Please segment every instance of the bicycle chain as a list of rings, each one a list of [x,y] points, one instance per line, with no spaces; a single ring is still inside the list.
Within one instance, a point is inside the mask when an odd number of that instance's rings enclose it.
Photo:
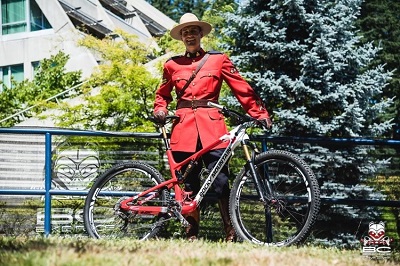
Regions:
[[[172,219],[173,217],[173,216],[180,221],[183,227],[186,227],[190,226],[189,222],[185,219],[181,213],[182,210],[182,206],[178,202],[173,199],[170,199],[168,202],[168,212]]]

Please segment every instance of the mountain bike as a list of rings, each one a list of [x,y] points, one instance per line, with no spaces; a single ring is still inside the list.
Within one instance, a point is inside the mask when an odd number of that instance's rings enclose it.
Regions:
[[[210,108],[217,108],[226,117],[234,117],[238,122],[237,126],[210,145],[203,148],[182,162],[175,162],[170,145],[166,125],[179,116],[168,116],[165,124],[158,124],[165,147],[171,177],[167,180],[152,166],[142,162],[134,161],[120,164],[111,168],[98,177],[91,188],[85,201],[84,214],[85,229],[90,236],[96,238],[114,238],[127,237],[143,240],[157,236],[169,220],[176,219],[185,227],[190,225],[183,216],[194,211],[201,203],[223,166],[229,162],[238,146],[242,146],[245,163],[233,182],[230,195],[229,212],[239,240],[245,240],[264,245],[283,246],[301,243],[308,237],[319,211],[320,197],[318,182],[311,168],[299,157],[287,151],[281,150],[270,150],[260,153],[255,143],[251,142],[246,130],[250,128],[265,127],[261,122],[251,117],[229,109],[222,105],[209,102]],[[185,190],[183,183],[193,167],[205,153],[223,142],[228,142],[228,146],[214,167],[209,172],[196,196]]]

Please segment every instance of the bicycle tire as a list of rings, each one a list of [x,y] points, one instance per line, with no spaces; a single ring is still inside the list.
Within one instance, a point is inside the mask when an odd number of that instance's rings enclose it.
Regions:
[[[235,229],[239,239],[246,240],[260,245],[277,246],[287,246],[301,243],[306,240],[310,233],[319,211],[320,203],[320,192],[317,180],[313,172],[310,168],[301,158],[287,151],[273,150],[258,154],[255,158],[255,163],[257,171],[261,174],[263,178],[268,178],[275,195],[276,202],[266,204],[261,201],[256,190],[255,185],[248,169],[243,168],[236,178],[232,187],[230,198],[230,213],[233,225]]]
[[[122,212],[119,206],[120,201],[126,197],[129,197],[161,183],[165,180],[160,173],[153,167],[144,163],[134,161],[132,162],[119,164],[111,168],[98,177],[89,191],[85,201],[84,212],[84,223],[86,231],[90,237],[97,238],[115,238],[128,237],[134,239],[144,240],[156,236],[162,228],[164,217],[160,217],[149,214],[139,214]],[[160,190],[158,196],[142,204],[149,206],[166,206],[168,201],[169,195],[166,190]]]

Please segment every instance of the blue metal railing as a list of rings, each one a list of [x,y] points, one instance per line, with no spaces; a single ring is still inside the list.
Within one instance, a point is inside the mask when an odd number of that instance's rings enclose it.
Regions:
[[[44,221],[44,233],[47,237],[51,232],[51,199],[52,195],[64,195],[83,196],[87,195],[88,191],[74,190],[57,190],[51,189],[52,179],[52,136],[56,135],[67,136],[65,135],[84,136],[92,136],[115,137],[125,137],[148,138],[161,138],[161,133],[141,133],[119,132],[93,131],[76,130],[53,128],[39,128],[15,127],[13,128],[0,128],[0,133],[15,134],[30,134],[45,135],[45,172],[44,189],[0,189],[0,195],[42,195],[45,199],[44,210],[45,208]]]
[[[58,135],[61,136],[83,136],[122,137],[147,138],[161,138],[161,133],[140,133],[122,132],[100,131],[93,131],[77,130],[54,128],[42,128],[16,127],[12,128],[0,128],[0,133],[9,134],[30,134],[45,135],[45,184],[44,189],[0,189],[0,195],[41,195],[45,197],[44,216],[44,233],[46,237],[51,234],[51,199],[53,195],[80,196],[86,196],[89,191],[83,190],[59,190],[51,188],[52,180],[52,136]],[[395,140],[352,138],[341,139],[339,138],[324,138],[310,137],[306,138],[300,137],[284,137],[264,136],[259,135],[250,137],[254,140],[262,142],[264,150],[267,142],[276,143],[299,143],[303,142],[310,143],[335,143],[361,145],[379,145],[400,146],[400,140]],[[322,202],[327,204],[362,205],[379,206],[400,207],[400,201],[376,200],[337,199],[333,198],[323,198]]]

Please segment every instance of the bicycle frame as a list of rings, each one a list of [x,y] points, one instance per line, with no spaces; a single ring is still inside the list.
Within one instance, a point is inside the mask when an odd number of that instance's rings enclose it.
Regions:
[[[128,211],[132,211],[139,214],[149,214],[156,215],[169,212],[169,208],[165,206],[142,206],[141,204],[154,198],[157,196],[160,189],[174,189],[176,202],[180,203],[181,207],[181,214],[186,214],[194,211],[199,206],[201,202],[225,164],[226,164],[239,144],[242,144],[245,152],[246,159],[250,161],[250,154],[246,142],[250,139],[246,132],[246,129],[249,122],[246,122],[237,126],[226,134],[225,134],[213,143],[195,153],[183,161],[178,163],[174,159],[169,143],[169,139],[166,132],[165,126],[162,126],[161,129],[171,174],[172,178],[134,196],[126,199],[121,202],[121,209]],[[181,187],[182,182],[178,178],[176,172],[182,169],[183,166],[188,165],[193,161],[197,162],[201,156],[213,149],[215,147],[229,140],[229,143],[215,166],[211,170],[198,193],[193,200],[187,200]],[[144,199],[139,201],[134,205],[130,205],[131,202],[144,196]]]

